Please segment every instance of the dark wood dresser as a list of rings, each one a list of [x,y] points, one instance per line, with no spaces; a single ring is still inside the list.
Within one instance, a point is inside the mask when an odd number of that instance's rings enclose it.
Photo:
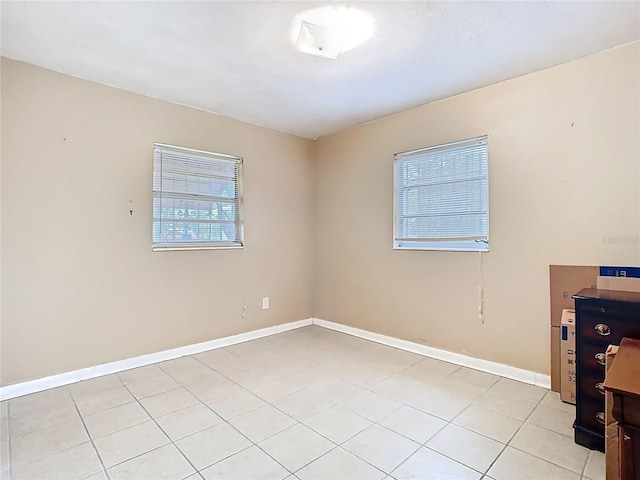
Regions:
[[[605,373],[605,352],[609,344],[619,345],[623,337],[640,338],[640,293],[593,289],[584,289],[574,295],[576,316],[576,419],[574,425],[575,442],[588,448],[604,452],[605,440],[605,391],[603,385]]]
[[[613,392],[613,417],[618,421],[618,461],[621,480],[640,480],[640,340],[624,338],[621,343],[618,352],[608,373],[604,384],[605,390]]]

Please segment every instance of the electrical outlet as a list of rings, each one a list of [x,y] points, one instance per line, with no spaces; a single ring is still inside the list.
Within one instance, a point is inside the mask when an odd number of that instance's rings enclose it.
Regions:
[[[264,297],[262,300],[262,309],[264,310],[269,309],[269,297]]]

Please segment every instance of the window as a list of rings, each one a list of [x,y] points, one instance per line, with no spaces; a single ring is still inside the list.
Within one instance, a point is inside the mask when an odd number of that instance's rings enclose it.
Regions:
[[[241,187],[242,159],[237,157],[154,143],[153,192],[153,250],[173,250],[219,248],[237,248],[243,246],[242,205]]]
[[[394,248],[401,249],[488,251],[488,159],[487,136],[397,154],[395,157],[394,214]]]

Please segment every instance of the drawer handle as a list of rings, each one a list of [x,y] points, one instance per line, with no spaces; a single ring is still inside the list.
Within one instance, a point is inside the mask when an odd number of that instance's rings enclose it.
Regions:
[[[601,324],[598,324],[594,327],[596,331],[599,335],[606,336],[610,335],[611,331],[609,326],[605,324],[599,323]]]
[[[601,365],[605,365],[606,361],[606,357],[605,353],[597,353],[594,357],[599,364]]]
[[[606,393],[602,382],[595,384],[595,388],[602,394],[605,395]]]
[[[598,412],[596,415],[596,420],[600,423],[604,425],[605,423],[605,414],[602,412]]]

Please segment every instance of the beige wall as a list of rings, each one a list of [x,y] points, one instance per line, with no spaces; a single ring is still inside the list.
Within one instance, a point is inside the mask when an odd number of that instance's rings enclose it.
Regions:
[[[136,95],[9,60],[2,59],[2,199],[2,240],[1,381],[4,385],[310,317],[311,313],[313,178],[310,141],[199,111]],[[151,199],[152,149],[154,141],[242,156],[244,161],[246,247],[242,250],[171,252],[151,252]],[[260,305],[263,295],[271,298],[271,309],[263,311]]]
[[[549,313],[548,264],[640,264],[640,196],[640,48],[638,43],[403,112],[320,140],[316,144],[316,252],[314,316],[433,346],[544,373],[549,373]],[[481,270],[479,253],[392,250],[392,178],[394,153],[486,134],[489,138],[490,170],[490,252],[483,256]],[[484,325],[478,317],[480,280],[484,291]]]
[[[312,316],[548,374],[548,264],[640,264],[640,47],[637,43],[575,62],[423,106],[313,142],[225,118],[114,89],[9,60],[2,59],[1,232],[1,385],[8,384],[198,342]],[[489,135],[491,252],[481,257],[476,253],[392,251],[392,187],[393,153],[485,134]],[[242,250],[151,253],[151,191],[152,145],[155,141],[244,156],[246,248]],[[480,284],[485,292],[484,325],[478,317]],[[271,297],[271,310],[260,310],[262,296]]]

